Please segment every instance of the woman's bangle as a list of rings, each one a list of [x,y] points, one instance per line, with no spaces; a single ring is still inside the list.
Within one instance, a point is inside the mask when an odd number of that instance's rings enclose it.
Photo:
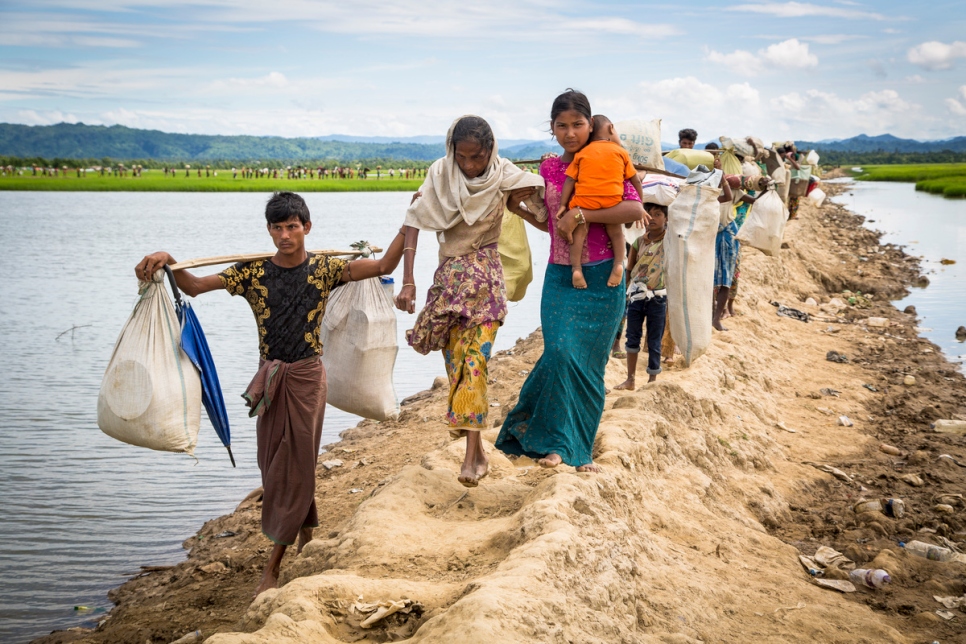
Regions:
[[[577,215],[575,216],[575,220],[578,225],[586,224],[586,220],[583,213],[581,208],[578,205],[577,209]]]
[[[405,283],[404,282],[403,287],[410,286],[414,287],[414,289],[416,285],[413,283]]]
[[[404,252],[408,250],[416,251],[416,248],[414,247],[404,247]]]

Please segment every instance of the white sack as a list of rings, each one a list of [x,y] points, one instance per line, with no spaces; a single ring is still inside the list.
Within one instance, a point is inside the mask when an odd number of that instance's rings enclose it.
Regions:
[[[821,188],[815,187],[809,194],[808,192],[808,197],[813,204],[818,207],[822,205],[827,195]]]
[[[774,190],[768,190],[755,201],[744,223],[739,230],[736,238],[743,243],[758,249],[768,256],[775,256],[779,254],[786,222],[789,214],[779,195]]]
[[[398,349],[397,341],[396,318],[391,301],[377,278],[347,283],[335,289],[329,299],[320,330],[320,338],[323,345],[322,361],[327,371],[328,403],[344,411],[374,420],[384,420],[398,417],[399,411],[393,381],[393,370]]]
[[[720,212],[717,200],[721,190],[705,185],[686,184],[681,186],[680,194],[670,206],[668,228],[665,238],[666,282],[668,294],[668,320],[672,337],[683,354],[686,367],[704,353],[711,341],[712,329],[712,309],[716,234],[718,230]],[[720,182],[721,175],[719,170],[716,174]]]
[[[622,145],[628,151],[633,164],[646,166],[654,169],[665,170],[661,147],[661,119],[654,119],[650,121],[638,120],[630,120],[616,123],[615,127]]]
[[[163,282],[165,272],[159,269],[150,283],[140,282],[140,298],[118,339],[104,375],[98,398],[98,426],[108,435],[127,443],[157,450],[192,453],[196,444],[200,425],[201,397],[200,376],[180,345],[181,329],[174,306],[168,297]]]

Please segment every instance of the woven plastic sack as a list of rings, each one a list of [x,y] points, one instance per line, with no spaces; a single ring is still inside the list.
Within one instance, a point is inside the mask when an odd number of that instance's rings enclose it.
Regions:
[[[323,344],[322,360],[327,372],[327,402],[341,410],[367,418],[381,421],[398,417],[399,409],[393,382],[393,370],[398,349],[396,319],[391,300],[377,278],[348,282],[334,291],[329,299],[320,330],[320,339]]]
[[[526,225],[523,219],[505,209],[503,217],[502,231],[498,243],[498,249],[502,263],[508,301],[516,302],[522,300],[526,294],[527,288],[533,279],[532,258],[526,230]]]
[[[668,303],[668,322],[673,340],[682,352],[685,366],[689,366],[705,352],[711,340],[715,248],[720,212],[717,200],[721,191],[716,187],[721,181],[721,171],[716,171],[702,184],[687,183],[681,186],[680,194],[669,207],[668,228],[664,242],[666,258],[666,279]]]
[[[201,393],[200,376],[180,345],[181,329],[174,307],[165,290],[163,282],[165,272],[159,269],[150,282],[140,282],[139,287],[140,298],[119,336],[103,378],[98,398],[98,425],[103,432],[116,439],[134,445],[164,451],[193,453],[200,427]]]
[[[773,190],[768,190],[755,201],[744,223],[739,230],[736,238],[744,244],[750,245],[769,256],[778,256],[782,242],[785,226],[789,213],[779,195]]]
[[[654,119],[649,121],[641,120],[629,120],[616,123],[615,127],[622,145],[628,151],[633,164],[662,170],[665,168],[661,148],[661,119]]]
[[[669,206],[677,196],[679,192],[680,180],[676,180],[669,177],[653,174],[649,174],[642,177],[642,183],[643,203],[647,204],[651,203],[665,206]]]

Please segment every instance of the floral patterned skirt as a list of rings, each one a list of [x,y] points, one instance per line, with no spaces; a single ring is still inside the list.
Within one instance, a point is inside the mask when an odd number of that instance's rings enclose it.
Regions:
[[[417,317],[414,328],[407,332],[407,342],[418,352],[425,355],[435,350],[442,350],[449,344],[452,329],[469,330],[488,322],[502,323],[507,313],[507,298],[502,266],[496,243],[460,257],[447,258],[436,271],[433,284],[428,291],[426,304]]]
[[[480,430],[488,428],[487,419],[489,407],[487,394],[488,380],[488,372],[487,365],[500,323],[495,320],[469,329],[451,328],[449,339],[443,353],[450,388],[448,402],[447,423],[452,430]]]

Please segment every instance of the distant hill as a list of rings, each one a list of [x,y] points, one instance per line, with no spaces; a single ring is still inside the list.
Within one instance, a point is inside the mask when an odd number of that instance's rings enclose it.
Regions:
[[[129,160],[208,161],[226,160],[244,162],[276,160],[297,161],[303,160],[343,162],[364,159],[431,161],[444,155],[444,144],[392,143],[370,143],[320,140],[316,138],[298,138],[178,134],[116,126],[97,126],[64,123],[48,126],[30,126],[0,123],[0,155],[24,158],[98,159]]]
[[[64,123],[47,126],[29,126],[17,124],[0,123],[0,155],[19,158],[145,160],[181,162],[218,161],[235,161],[241,163],[260,161],[322,161],[345,162],[367,159],[430,162],[444,155],[444,136],[395,137],[355,137],[344,135],[299,138],[179,134],[117,126],[98,126]],[[510,158],[527,158],[531,155],[538,156],[546,151],[562,151],[554,142],[538,142],[522,140],[507,140],[501,143],[501,154]]]
[[[0,123],[0,156],[23,158],[65,159],[99,159],[176,162],[226,161],[244,164],[262,161],[308,162],[391,161],[430,162],[444,155],[443,136],[389,137],[363,137],[344,135],[296,138],[239,135],[234,136],[179,134],[117,126],[98,126],[64,123],[47,126],[34,126]],[[944,152],[966,153],[966,136],[939,141],[919,141],[886,135],[877,136],[861,135],[843,140],[810,142],[797,140],[798,147],[805,149],[814,148],[820,152],[917,154]],[[511,139],[501,141],[500,154],[511,159],[535,159],[547,152],[563,153],[555,141],[548,137],[539,141]],[[664,142],[664,149],[677,147]]]
[[[869,136],[862,134],[851,138],[840,140],[810,142],[806,141],[794,141],[799,149],[814,149],[820,152],[824,151],[845,152],[875,152],[920,153],[949,151],[956,152],[966,152],[966,136],[962,136],[944,140],[934,141],[921,141],[910,139],[902,139],[889,134],[874,136]]]

